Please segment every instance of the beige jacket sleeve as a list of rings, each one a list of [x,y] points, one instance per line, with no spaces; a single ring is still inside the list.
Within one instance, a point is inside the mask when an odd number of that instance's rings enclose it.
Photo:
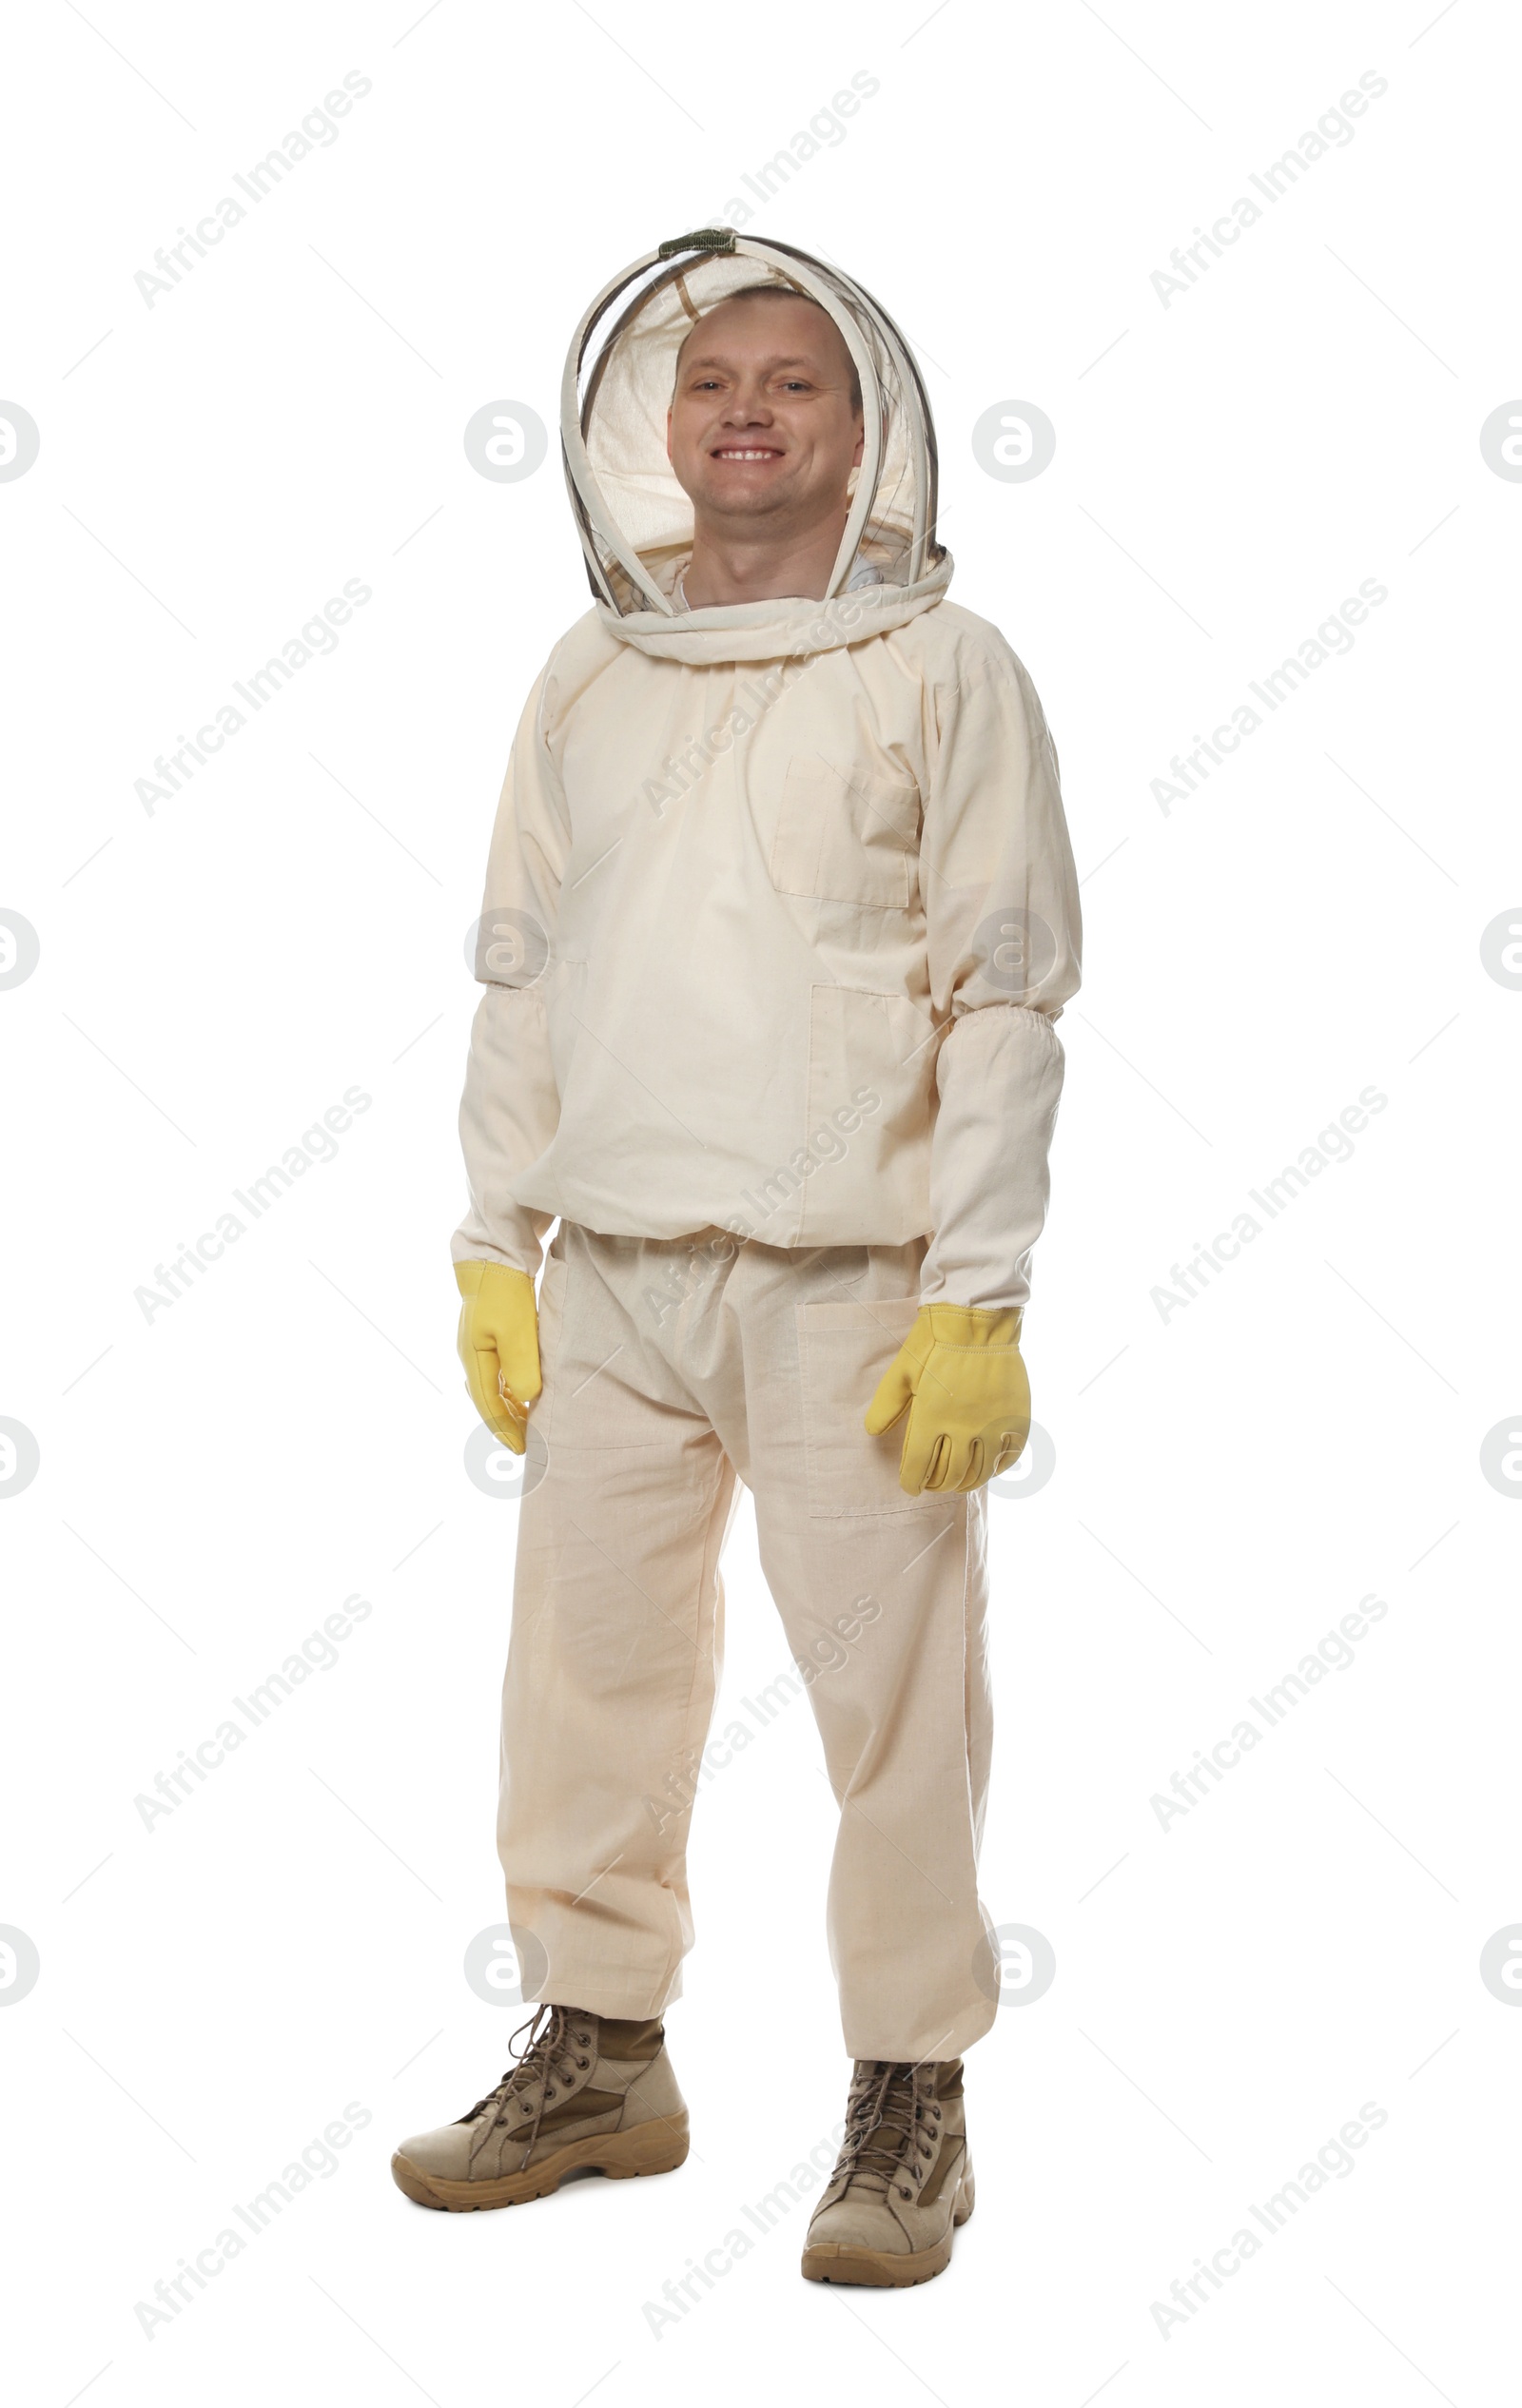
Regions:
[[[469,1210],[451,1242],[454,1260],[494,1260],[537,1276],[553,1214],[518,1204],[511,1194],[515,1176],[545,1152],[556,1129],[560,1107],[548,1039],[544,974],[553,949],[569,834],[563,792],[544,738],[545,710],[553,690],[553,657],[529,696],[514,743],[494,826],[478,942],[476,974],[484,988],[473,1023],[459,1125],[469,1193]]]
[[[1053,1023],[1080,982],[1081,922],[1076,875],[1060,793],[1057,758],[1036,693],[1023,666],[991,629],[985,642],[965,653],[956,684],[936,693],[937,747],[922,830],[921,869],[933,1016],[945,1028],[937,1061],[938,1104],[930,1168],[931,1241],[922,1268],[921,1300],[986,1308],[1024,1305],[1029,1296],[1029,1253],[1044,1225],[1048,1194],[1048,1154],[1063,1083],[1063,1053]]]

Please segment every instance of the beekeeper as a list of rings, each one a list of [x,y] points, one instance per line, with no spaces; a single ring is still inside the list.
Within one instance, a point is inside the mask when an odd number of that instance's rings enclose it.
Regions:
[[[802,251],[717,229],[661,245],[599,294],[574,337],[564,382],[564,461],[595,604],[556,646],[523,709],[491,840],[461,1129],[472,1200],[454,1243],[463,1363],[482,1420],[526,1461],[503,1714],[499,1852],[533,2015],[523,2056],[465,2118],[401,2145],[394,2172],[414,2200],[469,2209],[542,2195],[574,2167],[653,2173],[682,2162],[688,2125],[661,2025],[693,1936],[684,1849],[722,1659],[722,1552],[742,1482],[752,1493],[761,1563],[816,1719],[840,1815],[827,1922],[851,2071],[841,2156],[811,2221],[802,2270],[816,2279],[907,2284],[940,2271],[972,2203],[961,2058],[995,2018],[995,1945],[975,1880],[990,1757],[985,1483],[1019,1457],[1030,1412],[1019,1342],[1063,1068],[1055,1020],[1079,984],[1079,905],[1053,748],[1031,681],[997,629],[946,599],[953,563],[937,537],[935,438],[918,369],[894,323],[854,282]]]

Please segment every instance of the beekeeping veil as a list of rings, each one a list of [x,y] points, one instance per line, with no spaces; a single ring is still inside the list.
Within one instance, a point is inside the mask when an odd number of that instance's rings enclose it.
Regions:
[[[951,560],[935,537],[937,452],[930,414],[918,368],[902,336],[877,302],[844,273],[787,244],[759,242],[718,227],[670,241],[621,272],[595,300],[577,328],[568,354],[562,388],[562,441],[568,484],[595,596],[616,631],[652,650],[670,650],[675,628],[777,612],[777,604],[740,606],[729,612],[682,612],[673,593],[693,544],[693,512],[666,455],[667,420],[680,343],[703,315],[743,287],[765,283],[795,291],[824,305],[841,332],[859,378],[863,396],[864,456],[851,475],[847,526],[825,599],[868,588],[897,619],[937,601],[950,577]]]

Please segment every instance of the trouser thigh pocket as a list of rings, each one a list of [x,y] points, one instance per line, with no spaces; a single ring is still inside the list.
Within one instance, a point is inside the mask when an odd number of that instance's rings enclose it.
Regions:
[[[907,1495],[899,1485],[898,1473],[905,1426],[902,1420],[884,1435],[873,1437],[865,1430],[865,1417],[876,1388],[913,1326],[920,1309],[918,1295],[858,1301],[827,1300],[795,1307],[810,1515],[820,1519],[918,1511],[939,1500]]]

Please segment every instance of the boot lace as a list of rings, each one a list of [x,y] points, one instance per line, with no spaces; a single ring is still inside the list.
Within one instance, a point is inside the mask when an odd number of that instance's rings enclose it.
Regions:
[[[462,2122],[481,2120],[471,2146],[470,2162],[509,2119],[534,2094],[533,2113],[526,2126],[520,2125],[515,2138],[525,2143],[525,2163],[536,2142],[546,2105],[556,2094],[556,2075],[565,2075],[568,2091],[572,2068],[584,2070],[592,2061],[587,2051],[593,2036],[590,2019],[572,2008],[545,2003],[510,2036],[509,2052],[516,2060],[496,2087],[473,2107]],[[523,2032],[528,2035],[521,2051],[513,2046]]]
[[[849,2189],[853,2183],[885,2194],[891,2188],[907,2200],[919,2185],[935,2152],[943,2111],[933,2097],[923,2096],[915,2078],[920,2068],[912,2063],[866,2061],[857,2065],[850,2088],[846,2130],[831,2181]]]

